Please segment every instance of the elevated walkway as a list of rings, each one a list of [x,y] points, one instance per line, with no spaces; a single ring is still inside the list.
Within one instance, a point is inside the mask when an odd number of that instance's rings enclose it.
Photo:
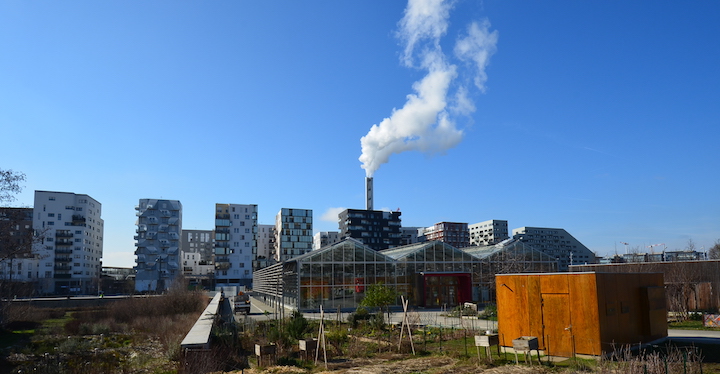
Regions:
[[[221,293],[217,293],[185,337],[181,343],[182,350],[195,349],[210,349],[210,337],[220,310],[222,297]]]

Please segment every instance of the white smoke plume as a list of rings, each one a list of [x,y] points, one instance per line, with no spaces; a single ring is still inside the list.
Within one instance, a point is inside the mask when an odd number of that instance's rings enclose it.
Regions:
[[[462,140],[463,131],[456,126],[454,118],[459,115],[468,115],[476,110],[474,104],[469,97],[468,90],[462,83],[454,83],[460,75],[469,70],[474,84],[483,93],[487,79],[485,71],[491,56],[495,53],[498,36],[497,31],[489,32],[490,24],[487,20],[470,24],[467,29],[467,35],[458,39],[454,49],[455,55],[461,62],[472,65],[472,69],[463,69],[449,62],[441,47],[440,42],[447,32],[449,15],[454,1],[434,0],[409,0],[403,19],[399,23],[398,37],[403,41],[405,46],[402,61],[407,66],[427,70],[427,75],[413,84],[413,93],[408,95],[406,103],[402,108],[393,110],[390,116],[372,127],[361,140],[361,166],[369,177],[383,164],[388,162],[391,155],[413,150],[431,153],[443,152],[455,146]]]

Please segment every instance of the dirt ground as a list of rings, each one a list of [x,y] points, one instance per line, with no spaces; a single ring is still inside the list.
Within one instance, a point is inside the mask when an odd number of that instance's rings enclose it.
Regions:
[[[358,359],[342,362],[329,363],[328,370],[319,372],[319,374],[413,374],[417,373],[438,374],[542,374],[549,372],[544,368],[512,365],[491,368],[480,366],[460,363],[457,359],[446,357],[428,357],[399,360],[390,356],[390,358]],[[301,368],[284,366],[275,366],[259,370],[255,368],[244,371],[249,374],[304,374],[309,372]]]

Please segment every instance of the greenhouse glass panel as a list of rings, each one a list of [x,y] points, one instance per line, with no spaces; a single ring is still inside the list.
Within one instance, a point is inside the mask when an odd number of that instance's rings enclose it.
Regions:
[[[358,246],[358,247],[353,246],[352,248],[353,248],[355,255],[355,262],[362,262],[366,261],[365,256],[365,250],[362,248]]]
[[[330,250],[325,250],[320,254],[321,258],[321,262],[332,262],[332,251]]]
[[[373,263],[367,263],[365,267],[365,284],[372,284],[376,283],[376,275],[375,277],[376,271],[375,264]]]
[[[344,254],[344,249],[342,248],[335,248],[331,251],[333,252],[332,257],[334,262],[339,263],[343,262],[344,258],[343,252]]]

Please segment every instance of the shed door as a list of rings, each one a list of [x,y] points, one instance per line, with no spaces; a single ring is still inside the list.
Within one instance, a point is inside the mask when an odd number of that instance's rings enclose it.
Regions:
[[[571,357],[573,352],[572,345],[572,335],[569,298],[569,294],[542,294],[542,304],[543,334],[545,349],[548,355],[556,356]]]

